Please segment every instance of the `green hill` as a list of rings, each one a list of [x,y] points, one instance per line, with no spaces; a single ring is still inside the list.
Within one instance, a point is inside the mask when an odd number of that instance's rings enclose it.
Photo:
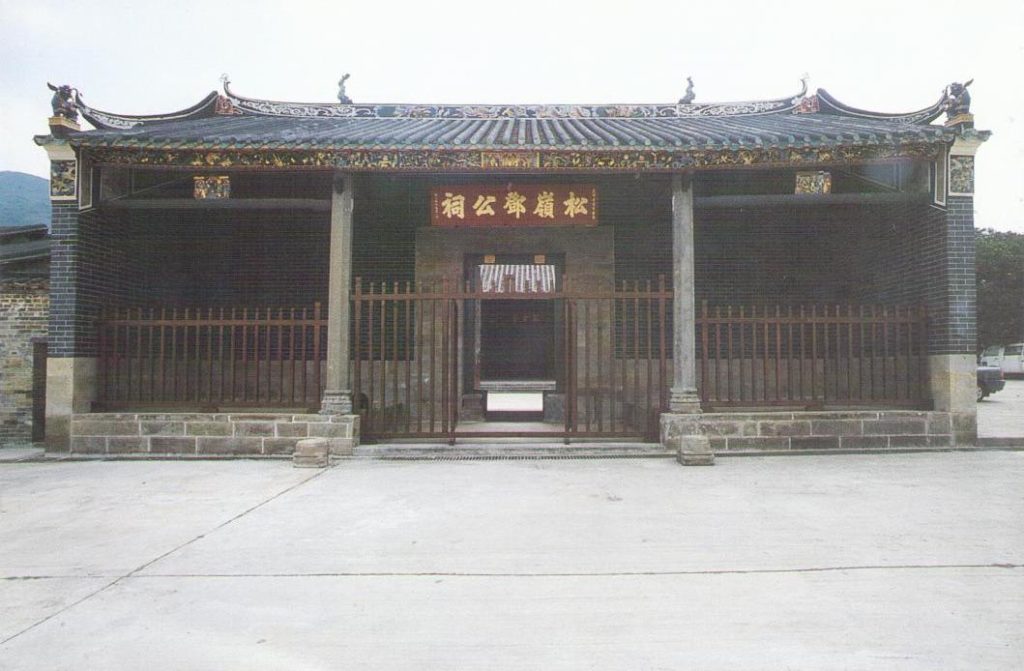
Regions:
[[[50,207],[47,180],[30,174],[11,171],[0,171],[0,227],[5,227],[42,224],[50,224]]]

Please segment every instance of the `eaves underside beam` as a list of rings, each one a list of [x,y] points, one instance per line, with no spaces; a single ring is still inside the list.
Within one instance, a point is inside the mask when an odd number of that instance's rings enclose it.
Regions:
[[[751,207],[890,204],[920,202],[929,202],[929,194],[921,193],[892,192],[888,193],[775,194],[733,195],[694,197],[694,208],[701,209]],[[101,203],[100,207],[111,210],[299,210],[326,212],[331,210],[331,199],[246,198],[240,199],[206,200],[172,199],[119,199]]]

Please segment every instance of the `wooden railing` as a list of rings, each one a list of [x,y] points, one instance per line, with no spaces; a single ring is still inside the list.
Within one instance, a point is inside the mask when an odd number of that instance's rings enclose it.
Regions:
[[[928,402],[926,316],[923,308],[900,306],[709,306],[703,303],[697,321],[697,361],[701,401],[706,408],[722,407],[797,406],[813,407],[855,405],[918,406]]]
[[[896,306],[709,306],[705,302],[696,318],[697,384],[704,409],[783,406],[815,408],[865,405],[922,407],[928,404],[926,317],[923,308]],[[208,409],[239,407],[319,408],[327,347],[327,319],[319,304],[309,308],[111,309],[103,315],[98,328],[98,402],[102,408],[158,407]],[[429,292],[356,286],[352,309],[352,387],[367,427],[381,434],[432,434],[452,430],[462,394],[474,390],[472,349],[458,350],[463,338],[473,338],[468,319],[479,313],[479,303],[494,296],[466,289]],[[590,293],[562,291],[544,297],[555,302],[559,356],[555,374],[566,397],[566,432],[582,435],[634,431],[657,420],[671,384],[671,291],[647,283]],[[537,300],[536,295],[503,294],[503,300]],[[450,417],[449,426],[434,427],[434,417]],[[436,383],[445,393],[431,391]]]
[[[310,308],[111,309],[103,314],[98,331],[98,380],[100,404],[107,408],[135,406],[242,407],[280,407],[317,408],[320,402],[327,327],[319,303]]]

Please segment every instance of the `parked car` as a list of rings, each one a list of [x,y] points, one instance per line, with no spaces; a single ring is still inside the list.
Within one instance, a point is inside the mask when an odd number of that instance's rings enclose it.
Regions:
[[[980,401],[989,395],[1003,389],[1005,385],[1004,377],[1001,369],[997,367],[987,366],[977,366],[977,400]]]
[[[980,359],[980,365],[996,367],[1001,369],[1005,377],[1024,377],[1024,343],[1015,343],[1003,346],[999,345],[986,348],[982,353]]]

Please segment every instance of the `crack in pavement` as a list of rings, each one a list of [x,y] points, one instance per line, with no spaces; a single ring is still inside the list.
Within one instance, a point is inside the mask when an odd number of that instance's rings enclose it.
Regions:
[[[746,569],[703,569],[660,571],[561,572],[460,572],[438,571],[410,572],[320,572],[272,573],[191,573],[134,575],[144,568],[203,536],[199,536],[132,572],[118,577],[110,586],[127,579],[222,578],[300,578],[341,577],[471,577],[523,578],[570,577],[621,577],[786,574],[815,573],[854,571],[923,570],[1000,568],[1009,570],[1024,568],[1024,564],[1002,562],[977,564],[908,564],[886,565],[844,565],[786,568]],[[6,576],[0,580],[44,580],[97,578],[110,576]]]
[[[12,635],[0,641],[0,647],[54,618],[106,591],[124,580],[136,577],[136,574],[180,550],[214,533],[267,504],[326,473],[330,469],[318,469],[316,473],[290,486],[221,523],[209,530],[200,534],[126,573],[117,577],[109,583],[89,594],[43,618]],[[35,578],[30,576],[23,577],[4,578],[4,580],[19,579],[50,579],[50,577]],[[53,579],[73,577],[77,576],[54,576]],[[110,576],[82,576],[86,578],[108,577]]]

